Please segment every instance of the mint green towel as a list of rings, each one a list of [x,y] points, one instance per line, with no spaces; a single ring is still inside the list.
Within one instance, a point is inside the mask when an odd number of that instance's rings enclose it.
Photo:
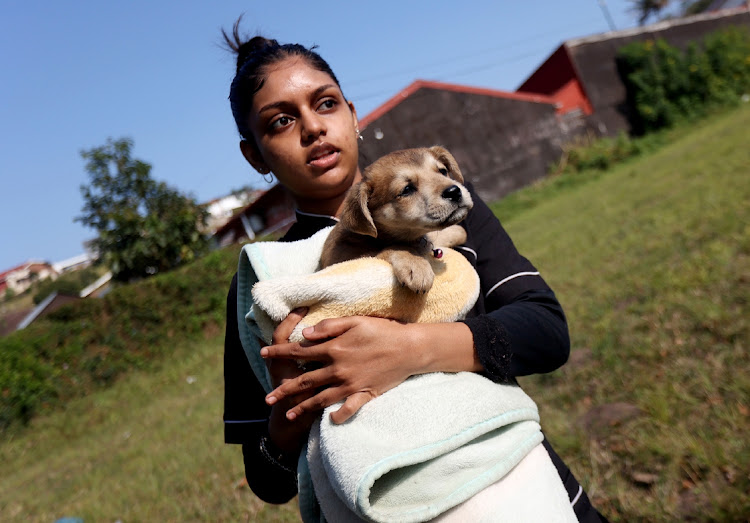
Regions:
[[[519,505],[553,507],[534,515],[544,514],[544,520],[570,521],[571,510],[564,489],[547,455],[539,445],[543,438],[536,404],[518,386],[497,384],[475,373],[434,373],[414,377],[368,403],[348,422],[337,426],[330,422],[329,412],[339,408],[340,404],[329,407],[311,429],[306,452],[301,454],[298,469],[300,511],[305,522],[338,521],[424,521],[449,516],[460,522],[462,507],[487,488],[502,488],[502,496],[484,496],[482,503],[487,504],[486,499],[520,499]],[[263,360],[259,355],[261,330],[257,320],[285,313],[269,311],[278,304],[264,306],[264,296],[274,296],[274,282],[287,282],[278,286],[278,293],[288,293],[290,277],[298,278],[293,286],[304,285],[305,277],[316,270],[323,243],[330,229],[324,229],[309,239],[290,243],[265,242],[246,245],[241,254],[238,275],[238,318],[242,343],[254,372],[266,391],[271,391],[270,380]],[[530,499],[528,491],[515,493],[513,481],[503,482],[533,450],[541,448],[544,456],[542,466],[528,466],[540,472],[534,481],[545,486]],[[482,505],[479,511],[496,519],[500,507]],[[253,286],[261,280],[266,288],[254,298]],[[466,294],[469,307],[477,297]],[[290,310],[297,305],[284,296]],[[537,494],[551,501],[540,504]],[[468,310],[465,303],[460,303],[460,310]]]

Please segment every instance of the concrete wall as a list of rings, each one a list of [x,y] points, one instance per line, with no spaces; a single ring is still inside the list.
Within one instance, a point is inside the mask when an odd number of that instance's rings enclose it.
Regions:
[[[360,146],[360,165],[364,167],[385,153],[404,148],[444,145],[455,156],[466,179],[473,183],[481,197],[487,201],[495,200],[544,176],[548,171],[549,165],[560,157],[561,146],[583,130],[583,116],[578,114],[560,117],[554,104],[534,102],[444,89],[420,88],[377,119],[370,121],[362,132],[364,139]]]

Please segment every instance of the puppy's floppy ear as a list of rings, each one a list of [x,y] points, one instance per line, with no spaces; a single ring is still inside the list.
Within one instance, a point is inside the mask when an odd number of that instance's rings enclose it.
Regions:
[[[461,183],[465,182],[463,176],[455,159],[448,150],[441,146],[434,146],[429,148],[429,152],[448,169],[448,176],[452,179]]]
[[[377,230],[373,220],[368,206],[369,192],[369,185],[363,180],[352,186],[346,198],[342,212],[339,217],[341,225],[348,230],[359,234],[377,237]]]

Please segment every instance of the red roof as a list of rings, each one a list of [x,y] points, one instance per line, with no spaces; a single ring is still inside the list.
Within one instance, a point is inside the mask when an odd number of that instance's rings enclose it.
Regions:
[[[579,107],[587,116],[594,112],[577,68],[570,55],[567,44],[563,43],[519,86],[517,92],[532,93],[553,97],[558,103],[558,113],[564,113]]]
[[[4,281],[8,275],[12,273],[23,269],[35,262],[26,262],[17,266],[5,271],[1,273],[0,274],[0,281]]]
[[[359,126],[362,129],[391,110],[404,100],[422,88],[453,91],[457,92],[510,99],[529,102],[542,103],[556,105],[556,100],[547,96],[534,94],[504,91],[470,86],[423,80],[416,80],[411,84],[380,106],[371,112],[363,118],[359,120]]]
[[[0,273],[0,282],[5,281],[8,275],[14,272],[25,269],[33,265],[45,265],[49,266],[50,264],[48,262],[37,260],[29,260],[17,266]]]

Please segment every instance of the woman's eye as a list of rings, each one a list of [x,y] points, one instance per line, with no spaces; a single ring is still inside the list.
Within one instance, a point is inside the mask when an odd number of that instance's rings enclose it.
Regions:
[[[332,109],[336,104],[335,100],[331,99],[326,99],[319,105],[319,109],[328,110],[328,109]]]
[[[280,116],[271,122],[270,127],[271,129],[276,130],[280,129],[288,125],[292,122],[291,118],[287,116]]]
[[[446,168],[442,167],[440,168],[438,168],[438,170],[442,175],[447,176],[448,174],[448,170]]]
[[[410,184],[406,185],[399,195],[401,197],[408,196],[416,191],[416,187],[413,184],[409,183]]]

